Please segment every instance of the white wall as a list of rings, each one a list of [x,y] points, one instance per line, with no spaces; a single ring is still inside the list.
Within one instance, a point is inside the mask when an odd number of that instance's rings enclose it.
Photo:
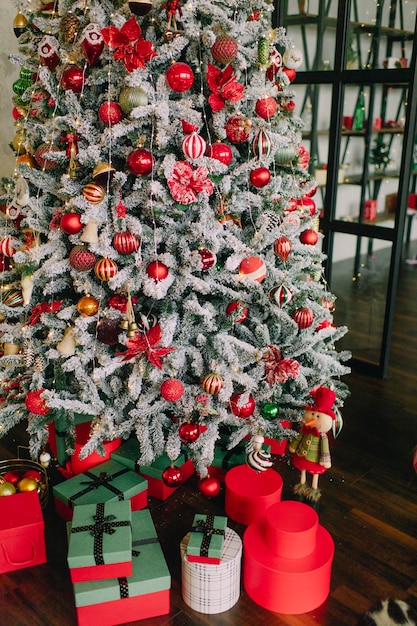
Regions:
[[[13,105],[12,101],[13,95],[12,84],[18,78],[19,72],[17,68],[9,61],[8,57],[10,53],[14,53],[18,51],[17,40],[13,31],[13,21],[17,13],[16,4],[10,0],[1,0],[1,7],[0,32],[0,68],[1,86],[0,109],[0,177],[12,175],[15,161],[14,155],[9,145],[15,135],[14,121],[12,114]]]

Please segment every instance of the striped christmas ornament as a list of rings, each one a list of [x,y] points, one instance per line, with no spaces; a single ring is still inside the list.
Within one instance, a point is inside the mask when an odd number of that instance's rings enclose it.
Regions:
[[[300,329],[305,329],[309,327],[313,324],[314,319],[314,315],[312,311],[307,307],[300,307],[295,309],[291,316],[296,323]]]
[[[289,287],[283,284],[270,290],[269,295],[270,299],[276,302],[277,305],[281,308],[288,304],[292,301],[293,297],[293,293]]]
[[[18,249],[17,244],[18,242],[14,238],[10,236],[5,236],[0,242],[0,253],[6,257],[12,257],[13,255],[17,250]]]
[[[250,256],[243,259],[240,264],[239,269],[239,277],[242,279],[250,278],[258,282],[262,282],[266,276],[266,266],[264,260],[257,256]]]
[[[272,148],[272,142],[270,137],[268,133],[261,129],[255,136],[252,144],[254,155],[259,159],[267,158],[270,156]]]
[[[3,299],[3,304],[9,307],[14,307],[23,306],[24,302],[23,296],[20,290],[13,289],[5,293],[6,294]]]
[[[277,256],[284,262],[288,259],[288,257],[292,250],[292,244],[290,240],[286,236],[282,236],[275,240],[274,245],[274,251]]]
[[[113,246],[118,253],[126,255],[130,254],[138,249],[139,245],[139,239],[137,235],[128,231],[122,231],[124,232],[115,233],[113,239]]]
[[[95,182],[91,182],[83,187],[82,193],[85,199],[89,202],[93,204],[99,204],[104,200],[105,196],[105,191],[102,186]]]
[[[224,383],[223,378],[217,373],[213,372],[206,375],[202,380],[202,387],[205,392],[212,395],[218,394],[223,387]]]
[[[107,281],[114,277],[117,274],[118,270],[117,264],[111,258],[105,257],[98,261],[95,265],[94,270],[95,274],[99,280],[103,281]]]
[[[186,157],[191,159],[195,159],[199,158],[203,156],[206,150],[207,145],[205,140],[196,132],[193,132],[185,137],[182,143],[182,148],[183,152]]]

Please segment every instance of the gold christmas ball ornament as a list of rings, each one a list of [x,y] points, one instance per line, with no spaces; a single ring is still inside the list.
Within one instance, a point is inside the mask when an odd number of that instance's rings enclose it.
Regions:
[[[3,496],[8,496],[13,495],[16,493],[16,489],[13,483],[6,481],[5,481],[0,484],[0,497]]]
[[[85,199],[92,204],[97,204],[101,203],[104,199],[106,194],[104,188],[96,182],[91,182],[83,187],[82,193]]]
[[[77,309],[79,313],[83,316],[93,316],[97,313],[99,308],[99,304],[98,300],[89,294],[87,294],[78,301],[77,305]]]
[[[121,91],[119,97],[119,103],[124,113],[129,114],[131,113],[133,109],[139,106],[146,106],[148,103],[148,98],[147,94],[141,87],[137,86],[138,87],[124,87]]]
[[[28,26],[28,21],[27,19],[20,10],[19,10],[13,22],[13,28],[15,36],[18,38],[24,33]]]
[[[23,477],[17,484],[17,488],[19,492],[24,492],[37,491],[39,487],[39,483],[35,478],[29,477]]]

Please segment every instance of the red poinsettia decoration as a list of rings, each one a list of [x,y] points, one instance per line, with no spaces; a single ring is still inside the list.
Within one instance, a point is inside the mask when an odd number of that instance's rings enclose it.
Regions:
[[[197,199],[197,194],[204,191],[211,195],[214,189],[212,181],[208,177],[208,169],[204,166],[200,166],[195,169],[186,161],[177,161],[171,175],[167,181],[172,197],[178,202],[185,205],[190,204]]]
[[[236,81],[236,76],[233,72],[233,68],[230,64],[223,70],[209,63],[206,74],[207,83],[209,88],[212,93],[208,99],[210,106],[214,112],[222,110],[225,105],[226,101],[233,102],[237,102],[243,98],[244,90],[245,86]]]
[[[262,358],[265,366],[266,378],[267,383],[272,386],[277,383],[285,383],[290,378],[295,379],[299,374],[299,364],[297,361],[289,359],[282,359],[281,352],[275,345],[269,345],[266,350]]]
[[[33,326],[40,320],[41,315],[44,313],[55,313],[59,310],[63,303],[62,301],[56,300],[58,301],[53,301],[49,303],[47,302],[37,304],[36,306],[32,308],[31,313],[28,320],[25,324]]]
[[[145,40],[142,36],[142,31],[135,18],[136,17],[132,17],[124,23],[121,29],[118,29],[114,26],[105,27],[101,31],[104,41],[109,47],[114,48],[114,58],[117,60],[122,60],[127,70],[131,72],[139,68],[145,69],[147,62],[157,55],[153,46],[152,42]]]
[[[128,350],[124,352],[116,353],[116,356],[121,356],[123,357],[122,361],[127,361],[138,356],[140,357],[145,356],[151,364],[160,369],[162,369],[162,362],[161,357],[175,350],[176,348],[156,347],[160,342],[162,338],[162,331],[160,325],[156,324],[155,326],[151,327],[149,331],[143,334],[138,334],[133,338],[128,340],[126,344]]]

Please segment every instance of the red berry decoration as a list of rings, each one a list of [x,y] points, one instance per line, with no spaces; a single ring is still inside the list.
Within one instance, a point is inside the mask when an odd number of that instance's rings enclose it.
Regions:
[[[274,245],[274,251],[277,256],[285,263],[288,257],[292,250],[292,244],[290,240],[286,236],[282,236],[275,240]]]
[[[231,397],[229,402],[230,408],[233,414],[241,418],[246,418],[250,417],[253,413],[256,405],[253,396],[249,395],[247,402],[243,404],[241,402],[241,398],[243,394],[237,393]]]
[[[310,245],[314,245],[317,243],[318,239],[318,234],[315,230],[309,229],[305,229],[300,235],[300,241],[304,244]]]
[[[270,181],[271,175],[267,167],[261,166],[250,172],[250,180],[252,185],[257,188],[261,188],[267,185]]]
[[[231,142],[239,144],[244,142],[248,140],[250,135],[251,125],[251,121],[246,117],[241,114],[236,114],[227,120],[225,127],[226,134]]]
[[[248,315],[248,309],[244,303],[240,301],[233,301],[227,305],[226,310],[226,315],[235,318],[232,320],[236,323],[240,323],[244,321]]]
[[[70,212],[63,214],[60,220],[60,228],[65,234],[72,235],[76,234],[82,230],[83,226],[79,214],[74,212]]]
[[[190,66],[185,63],[181,62],[177,62],[172,64],[166,72],[166,76],[167,82],[170,88],[174,91],[180,93],[184,92],[191,88],[193,84],[194,80],[194,75],[193,71]]]
[[[104,199],[106,194],[104,188],[96,182],[90,182],[83,187],[82,192],[85,199],[92,204],[97,204],[101,203]]]
[[[106,124],[111,124],[113,125],[119,123],[123,117],[123,113],[120,105],[118,102],[110,101],[105,101],[99,108],[99,117],[102,122]]]
[[[205,497],[210,498],[216,497],[220,492],[221,487],[220,482],[217,478],[213,477],[207,476],[200,481],[198,487],[199,490]]]
[[[71,91],[75,93],[81,93],[84,85],[85,79],[84,71],[76,65],[70,65],[62,71],[61,80],[61,85],[64,90]]]
[[[170,402],[174,402],[179,400],[183,396],[184,392],[184,385],[180,380],[173,378],[163,381],[160,389],[162,397],[166,400]]]
[[[82,245],[76,245],[71,251],[69,255],[69,261],[72,267],[78,271],[85,272],[90,271],[94,267],[97,260],[96,255],[86,247]]]
[[[207,249],[203,248],[198,250],[199,256],[200,254],[201,260],[202,270],[205,271],[210,269],[215,266],[217,259],[215,254],[211,251]]]
[[[162,479],[165,485],[169,487],[177,487],[183,482],[184,478],[183,472],[179,467],[173,466],[169,466],[162,471]]]
[[[149,175],[152,171],[154,163],[153,157],[150,151],[143,148],[137,148],[130,153],[127,160],[127,165],[129,169],[134,175],[141,176],[145,176]]]
[[[314,318],[314,314],[309,308],[305,307],[300,307],[295,310],[292,314],[292,318],[297,324],[300,329],[305,329],[309,327],[313,324]]]
[[[146,272],[149,277],[157,281],[164,280],[168,275],[169,271],[166,265],[159,261],[155,261],[150,263],[147,267]]]
[[[218,394],[223,387],[224,383],[223,378],[219,374],[215,373],[208,373],[202,380],[202,387],[206,393],[213,395]]]
[[[110,258],[106,257],[96,262],[94,269],[95,274],[99,280],[104,282],[108,281],[116,275],[118,271],[117,263]]]
[[[26,396],[25,401],[25,405],[28,411],[37,415],[45,415],[49,412],[50,408],[46,405],[46,401],[41,396],[45,389],[41,388],[41,389],[34,391],[29,391]]]
[[[233,156],[231,148],[228,145],[221,142],[218,142],[209,146],[208,145],[206,152],[206,156],[217,160],[227,166],[231,163]]]
[[[266,276],[266,266],[264,261],[259,257],[255,256],[251,256],[243,259],[240,264],[239,269],[239,276],[242,278],[249,278],[258,282],[262,282]]]
[[[205,140],[196,132],[192,132],[191,134],[185,137],[182,143],[182,148],[183,152],[186,157],[191,159],[195,159],[199,158],[203,156],[206,150],[207,145]]]
[[[275,99],[269,96],[266,96],[256,102],[255,109],[256,113],[262,118],[268,120],[274,116],[277,110],[277,103]]]
[[[211,53],[214,60],[219,63],[225,65],[229,64],[236,58],[238,51],[238,45],[235,39],[227,35],[223,35],[217,37],[211,49]]]
[[[125,231],[117,233],[113,236],[113,246],[118,253],[127,255],[132,253],[138,249],[140,241],[137,235],[132,233],[129,231]]]
[[[182,442],[187,444],[195,442],[198,438],[200,434],[200,428],[199,424],[191,422],[186,422],[181,424],[178,431],[179,437]]]

